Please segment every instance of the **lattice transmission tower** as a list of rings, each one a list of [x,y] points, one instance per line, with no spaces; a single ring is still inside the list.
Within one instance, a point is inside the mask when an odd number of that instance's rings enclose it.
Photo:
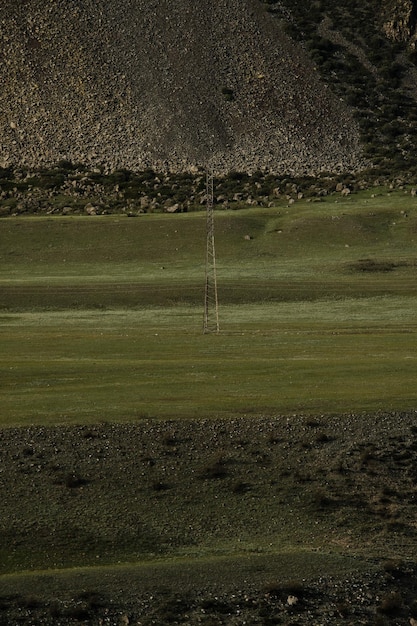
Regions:
[[[206,235],[206,260],[205,283],[204,310],[204,316],[203,333],[219,333],[220,329],[219,324],[219,312],[217,286],[216,265],[214,230],[214,201],[213,178],[213,171],[207,166],[206,177]]]

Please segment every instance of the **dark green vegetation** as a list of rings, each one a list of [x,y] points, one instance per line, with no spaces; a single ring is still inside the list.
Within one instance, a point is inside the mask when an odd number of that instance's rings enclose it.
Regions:
[[[41,168],[37,170],[15,169],[0,169],[0,217],[43,214],[52,215],[95,215],[120,214],[135,217],[144,213],[183,212],[198,211],[205,207],[206,189],[206,174],[202,170],[195,174],[162,174],[151,169],[137,173],[121,170],[106,174],[99,170],[86,170],[84,166],[61,162],[53,168]],[[318,201],[329,195],[335,195],[343,191],[349,193],[388,184],[403,189],[417,181],[417,176],[388,176],[375,169],[365,173],[330,175],[326,173],[319,177],[300,177],[278,176],[258,171],[250,175],[242,172],[231,172],[225,176],[217,176],[214,180],[214,202],[217,208],[235,210],[252,206],[269,207],[279,199],[290,201],[306,198]]]
[[[414,554],[417,445],[415,416],[416,288],[417,201],[408,188],[390,191],[378,188],[345,197],[335,193],[316,201],[278,199],[273,207],[217,212],[216,224],[221,334],[202,335],[205,228],[204,213],[128,216],[45,216],[4,218],[0,223],[1,252],[0,377],[1,432],[0,623],[74,624],[107,616],[117,625],[123,615],[146,624],[312,624],[403,624],[416,615]],[[298,597],[298,605],[287,604],[290,595]]]
[[[355,111],[354,115],[359,124],[366,155],[381,174],[388,175],[398,172],[415,177],[416,173],[417,150],[415,138],[417,131],[416,96],[417,57],[415,49],[410,40],[416,27],[415,18],[416,9],[409,6],[416,3],[410,2],[396,3],[349,0],[335,3],[331,0],[308,2],[301,0],[286,0],[279,2],[267,0],[268,10],[283,22],[288,33],[296,40],[305,44],[313,60],[330,88],[348,103]],[[403,32],[398,32],[403,20]]]
[[[69,162],[62,162],[51,168],[40,168],[36,170],[0,168],[0,217],[32,215],[102,215],[117,214],[135,217],[147,213],[177,213],[199,211],[205,206],[206,192],[206,175],[203,170],[194,174],[184,173],[163,174],[150,169],[137,173],[121,169],[108,175],[99,169],[89,170],[82,165],[74,165]],[[291,202],[304,198],[318,202],[330,196],[335,200],[338,196],[386,185],[395,190],[406,190],[417,183],[417,173],[392,173],[375,167],[366,172],[333,174],[324,173],[317,177],[305,176],[299,177],[279,176],[259,171],[250,175],[242,172],[231,172],[227,175],[214,177],[214,204],[219,210],[229,209],[236,210],[253,206],[269,207],[276,204],[277,200]]]

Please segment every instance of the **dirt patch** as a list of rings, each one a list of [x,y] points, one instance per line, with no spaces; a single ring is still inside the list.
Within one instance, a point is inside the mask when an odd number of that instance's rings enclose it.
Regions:
[[[391,272],[399,268],[408,267],[411,265],[409,262],[404,261],[400,261],[378,260],[370,258],[360,259],[357,261],[348,265],[349,270],[353,272],[366,273],[384,273]]]

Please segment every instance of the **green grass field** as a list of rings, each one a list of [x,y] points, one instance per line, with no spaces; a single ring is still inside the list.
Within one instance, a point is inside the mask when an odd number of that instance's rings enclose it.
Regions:
[[[136,219],[113,217],[4,219],[0,224],[1,296],[0,341],[2,425],[136,420],[141,417],[170,418],[213,416],[330,412],[414,407],[417,395],[414,382],[417,288],[416,273],[417,201],[406,193],[381,194],[373,198],[368,193],[343,200],[217,213],[216,228],[221,332],[219,336],[202,335],[205,234],[205,214],[143,216]]]
[[[136,420],[144,417],[159,418],[210,417],[241,415],[303,413],[308,414],[381,409],[407,409],[416,406],[415,372],[417,341],[415,317],[417,297],[396,296],[312,302],[272,304],[228,305],[221,308],[222,332],[218,337],[201,333],[201,311],[196,307],[178,306],[130,311],[126,310],[18,313],[3,315],[0,332],[2,369],[0,399],[3,425],[53,424]]]

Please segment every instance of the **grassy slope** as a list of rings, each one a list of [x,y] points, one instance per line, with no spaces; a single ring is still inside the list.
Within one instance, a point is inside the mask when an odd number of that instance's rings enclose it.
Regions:
[[[414,241],[417,223],[416,203],[410,196],[400,193],[371,198],[369,194],[347,200],[217,214],[216,226],[222,333],[218,336],[202,336],[202,285],[204,277],[204,215],[150,216],[134,220],[115,218],[58,218],[8,219],[0,222],[2,311],[0,318],[2,426],[138,421],[144,417],[161,418],[318,414],[384,409],[409,409],[415,407],[416,297]],[[244,528],[244,552],[308,550],[319,545],[338,552],[338,541],[349,552],[347,537],[353,530],[363,537],[377,529],[384,545],[388,531],[371,520],[342,513],[328,519],[325,510],[318,533],[313,515],[307,525],[304,515],[311,505],[311,477],[321,485],[327,460],[312,466],[310,478],[299,476],[294,500],[286,497],[294,491],[295,468],[286,480],[280,447],[276,449],[270,477],[259,479],[259,468],[244,470],[261,483],[239,498],[229,496],[246,477],[237,472],[220,487],[217,481],[190,485],[176,474],[179,491],[156,493],[150,476],[142,489],[143,508],[134,513],[146,518],[150,509],[157,522],[148,521],[163,554],[198,558],[214,554],[234,554],[240,550],[232,536],[238,526]],[[22,508],[23,543],[3,554],[4,571],[92,563],[95,549],[108,554],[108,561],[149,558],[149,553],[120,527],[120,543],[109,548],[106,538],[107,518],[97,528],[97,544],[76,533],[61,536],[62,512],[75,504],[74,514],[92,506],[94,527],[94,501],[85,500],[89,493],[58,486],[39,487],[31,480],[33,493],[23,490],[23,498],[45,497],[38,554],[30,544],[31,512]],[[173,517],[184,529],[188,519],[187,494],[197,497],[193,515],[200,528],[191,545],[182,537],[170,544]],[[269,482],[279,466],[283,490],[272,515],[281,520],[281,532],[268,527]],[[397,264],[391,271],[362,271],[361,258]],[[41,536],[50,537],[49,523],[57,529],[57,553],[43,551]],[[214,521],[224,519],[217,534],[201,525],[209,501]],[[118,488],[117,479],[105,503],[109,525]],[[31,476],[31,455],[25,461],[24,445],[15,452]],[[195,469],[214,460],[196,451]],[[332,544],[327,544],[335,522],[343,528]],[[55,473],[49,452],[40,466]],[[348,492],[351,487],[335,479],[332,489]],[[257,452],[271,454],[269,439],[264,441]],[[408,550],[409,540],[403,536],[401,542]],[[396,553],[395,536],[389,549]],[[71,471],[69,460],[61,469]],[[245,452],[238,462],[246,465]],[[53,513],[49,502],[58,503]],[[69,554],[62,549],[68,540]],[[109,485],[115,468],[110,467]]]
[[[106,420],[128,420],[143,416],[159,417],[228,415],[234,413],[339,412],[348,409],[410,408],[415,405],[414,365],[415,343],[415,243],[417,220],[414,198],[403,193],[373,197],[368,195],[340,202],[302,203],[289,207],[218,213],[216,232],[222,334],[218,337],[202,336],[202,289],[204,277],[204,218],[202,214],[124,218],[42,218],[5,220],[0,223],[2,308],[1,337],[3,424],[58,423]]]
[[[68,313],[20,314],[4,320],[1,327],[2,361],[2,425],[42,423],[75,423],[108,420],[123,421],[146,417],[182,417],[251,414],[338,412],[345,410],[411,408],[416,404],[415,375],[416,336],[414,316],[416,298],[396,298],[397,309],[389,298],[375,298],[362,301],[348,300],[343,308],[339,302],[286,305],[278,316],[275,305],[249,305],[245,317],[241,312],[237,321],[232,307],[222,309],[222,322],[227,329],[219,338],[201,335],[199,312],[180,306],[169,314],[151,309],[141,312],[76,313],[69,318]]]

